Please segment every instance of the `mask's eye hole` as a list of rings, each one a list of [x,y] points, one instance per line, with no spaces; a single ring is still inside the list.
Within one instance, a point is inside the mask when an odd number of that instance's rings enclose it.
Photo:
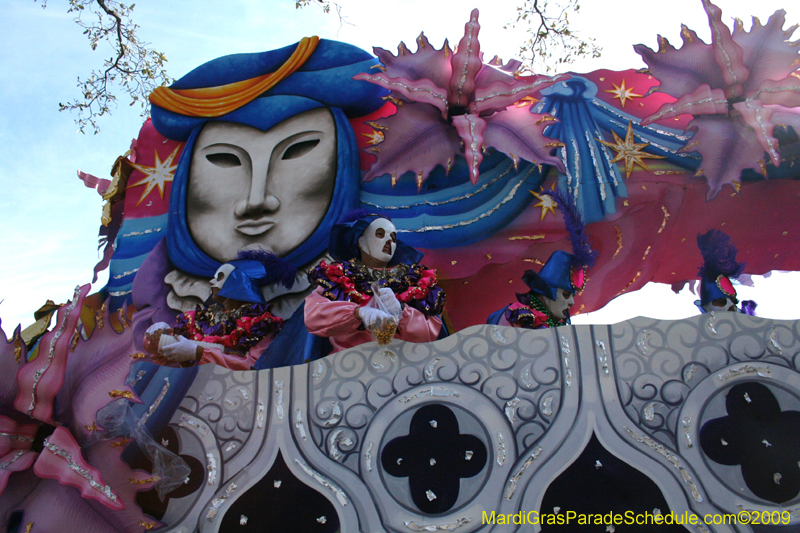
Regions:
[[[712,301],[712,305],[716,307],[722,307],[726,306],[727,302],[727,298],[720,298]]]
[[[282,157],[283,160],[289,160],[298,158],[304,156],[316,147],[319,143],[321,139],[315,139],[311,140],[303,141],[294,144],[287,148]]]
[[[572,294],[568,291],[564,290],[562,293],[564,299],[569,299],[571,295]]]
[[[216,278],[218,280],[216,281],[220,281],[224,278],[224,274],[223,272],[219,272]]]
[[[385,230],[382,228],[377,228],[375,232],[375,236],[380,239],[384,238],[385,234]]]
[[[390,235],[392,242],[396,242],[397,240],[395,231],[394,233],[393,231]]]
[[[224,152],[216,153],[206,155],[206,159],[213,164],[222,168],[229,168],[241,166],[241,160],[235,154]]]

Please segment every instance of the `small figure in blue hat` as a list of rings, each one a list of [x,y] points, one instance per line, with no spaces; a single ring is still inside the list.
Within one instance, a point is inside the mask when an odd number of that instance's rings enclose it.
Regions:
[[[144,348],[152,354],[152,359],[159,364],[180,364],[184,366],[212,363],[234,370],[249,370],[283,326],[283,320],[273,314],[263,295],[261,287],[278,283],[290,289],[295,277],[295,271],[286,262],[263,250],[247,250],[239,253],[237,259],[221,265],[209,281],[212,296],[205,304],[182,314],[174,327],[160,321],[146,330]]]
[[[310,334],[329,338],[334,352],[374,340],[369,330],[396,317],[396,330],[386,341],[393,337],[412,342],[429,342],[437,339],[442,328],[441,314],[445,301],[445,293],[439,285],[434,271],[418,263],[423,254],[398,240],[396,227],[389,218],[359,210],[347,214],[332,230],[328,250],[335,263],[322,262],[309,273],[309,280],[318,287],[305,300],[305,324]]]
[[[591,248],[580,212],[574,202],[567,196],[559,192],[555,193],[545,192],[554,198],[563,215],[573,248],[573,253],[558,250],[553,253],[538,273],[532,270],[526,270],[522,278],[524,283],[530,288],[529,292],[516,295],[518,301],[490,315],[486,323],[532,329],[547,328],[570,324],[570,309],[574,304],[575,293],[584,289],[586,282],[586,270],[595,264],[598,253]]]
[[[744,271],[746,264],[737,261],[736,256],[738,251],[731,241],[728,235],[718,229],[712,229],[697,237],[697,243],[705,263],[697,270],[700,278],[700,300],[696,300],[695,304],[702,313],[711,312],[739,312],[754,315],[757,304],[753,301],[741,301],[741,307],[737,307],[739,301],[731,279],[740,276]]]

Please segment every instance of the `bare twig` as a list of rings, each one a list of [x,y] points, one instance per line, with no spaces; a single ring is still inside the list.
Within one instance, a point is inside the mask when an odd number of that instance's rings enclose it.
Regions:
[[[584,39],[575,34],[570,28],[569,14],[573,12],[577,13],[580,8],[578,0],[557,0],[551,3],[547,0],[524,0],[523,5],[518,7],[516,20],[504,27],[508,28],[520,25],[526,26],[529,37],[520,45],[519,56],[530,71],[544,70],[550,72],[566,64],[572,63],[578,58],[588,56],[594,58],[600,57],[602,49],[596,45],[594,38]]]
[[[135,4],[126,5],[116,0],[68,0],[68,13],[75,13],[75,22],[83,29],[92,49],[96,51],[99,45],[111,48],[113,55],[103,63],[103,68],[93,70],[87,79],[78,78],[77,83],[83,97],[67,103],[59,103],[60,111],[78,111],[76,123],[83,134],[89,126],[96,134],[100,130],[97,119],[110,112],[111,106],[117,106],[115,92],[120,90],[131,97],[130,105],[140,104],[142,117],[149,114],[148,94],[157,86],[172,83],[172,79],[166,74],[164,54],[150,48],[150,44],[139,40],[137,33],[139,26],[132,22],[131,17]],[[46,7],[46,0],[42,0],[42,6]]]

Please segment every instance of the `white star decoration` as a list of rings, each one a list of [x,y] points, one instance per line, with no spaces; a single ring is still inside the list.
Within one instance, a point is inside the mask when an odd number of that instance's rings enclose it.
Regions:
[[[624,78],[619,86],[612,83],[614,89],[610,90],[606,90],[603,92],[608,92],[614,94],[614,97],[619,99],[622,107],[624,108],[627,100],[636,97],[641,97],[642,95],[634,93],[632,89],[626,88],[625,81]]]
[[[157,187],[161,198],[164,197],[165,184],[172,181],[174,176],[174,172],[178,165],[171,165],[177,154],[179,147],[176,147],[168,157],[162,162],[156,149],[155,159],[153,167],[131,163],[131,166],[145,174],[145,177],[139,181],[128,186],[130,188],[142,185],[146,185],[145,189],[137,203],[137,206],[147,197],[149,193]]]
[[[534,207],[541,207],[541,216],[540,220],[543,221],[548,212],[555,215],[555,211],[558,207],[557,203],[552,196],[544,194],[540,194],[532,190],[528,191],[535,196],[539,201],[539,203],[535,204]],[[551,189],[551,190],[555,190],[555,183]]]

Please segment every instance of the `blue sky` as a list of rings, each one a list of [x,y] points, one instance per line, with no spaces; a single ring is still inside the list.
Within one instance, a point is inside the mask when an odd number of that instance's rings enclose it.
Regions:
[[[3,30],[0,34],[0,101],[5,109],[0,115],[0,249],[0,315],[7,335],[20,322],[25,326],[33,321],[32,313],[49,298],[59,303],[68,299],[76,285],[91,282],[92,269],[97,260],[97,237],[102,201],[95,191],[85,188],[76,175],[77,169],[106,178],[114,160],[126,151],[143,122],[138,107],[130,107],[123,96],[111,116],[100,119],[101,133],[78,134],[73,115],[58,112],[58,103],[75,99],[77,77],[85,77],[112,53],[101,46],[94,53],[66,10],[66,0],[50,0],[46,9],[32,0],[10,0],[0,3]],[[414,50],[414,40],[421,30],[437,48],[447,36],[455,45],[474,6],[480,9],[482,51],[508,59],[514,56],[523,34],[501,28],[515,17],[515,0],[472,1],[340,1],[347,24],[313,6],[297,11],[293,1],[233,0],[224,3],[205,0],[138,1],[134,13],[140,37],[168,56],[168,73],[177,78],[206,61],[226,54],[267,50],[291,44],[308,35],[341,40],[370,50],[373,45],[393,50],[402,39]],[[575,71],[636,68],[644,66],[631,47],[641,42],[655,48],[658,33],[678,45],[681,21],[708,41],[708,26],[699,0],[679,0],[658,3],[623,0],[611,2],[583,1],[580,16],[572,17],[573,27],[595,38],[604,49],[603,57],[572,66]],[[609,311],[594,314],[588,320],[613,322],[639,313],[666,319],[694,314],[691,295],[675,297],[664,287],[613,302]],[[755,290],[743,295],[761,302],[760,313],[775,318],[800,318],[799,306],[777,307],[798,298],[784,293],[787,282],[799,287],[798,278],[782,276],[758,282]],[[800,22],[800,11],[786,2],[763,0],[756,4],[739,0],[718,0],[726,22],[735,16],[748,21],[753,14],[764,20],[784,3],[789,24]],[[102,278],[93,289],[99,289],[106,281]],[[630,312],[647,308],[650,312]]]

